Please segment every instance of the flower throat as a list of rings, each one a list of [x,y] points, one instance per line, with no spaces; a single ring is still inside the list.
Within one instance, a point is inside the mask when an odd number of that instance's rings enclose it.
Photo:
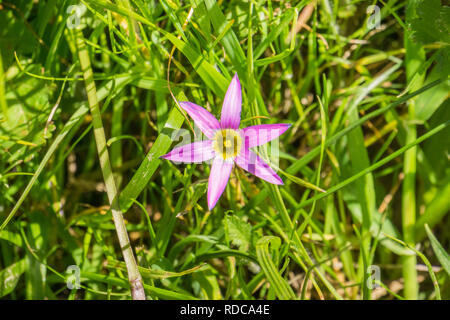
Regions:
[[[214,138],[213,147],[216,153],[221,156],[225,160],[230,159],[235,157],[239,154],[241,147],[242,143],[242,139],[240,135],[236,130],[230,129],[222,129],[217,131]]]

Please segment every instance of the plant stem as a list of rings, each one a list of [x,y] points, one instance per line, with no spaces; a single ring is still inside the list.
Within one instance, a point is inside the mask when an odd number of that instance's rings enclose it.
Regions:
[[[105,134],[102,122],[100,110],[98,104],[97,94],[88,52],[85,43],[82,32],[79,30],[75,31],[77,49],[81,68],[85,82],[94,131],[95,139],[102,172],[106,187],[108,197],[118,238],[127,269],[132,298],[135,300],[145,300],[145,294],[141,276],[131,247],[122,212],[119,207],[117,187],[114,179],[107,148]]]
[[[0,57],[0,103],[1,109],[6,120],[7,118],[8,120],[8,109],[5,94],[5,90],[6,76],[3,70],[3,62],[1,54]]]
[[[402,192],[402,224],[404,241],[413,248],[415,245],[415,241],[414,230],[416,217],[415,188],[416,156],[416,147],[413,147],[405,152],[404,161],[404,171],[405,175]],[[416,255],[411,255],[409,256],[404,256],[402,260],[404,283],[404,294],[406,299],[417,299],[418,285],[417,286]],[[416,130],[414,125],[407,125],[407,136],[406,143],[410,143],[416,139]],[[410,109],[412,109],[414,105],[410,104]]]
[[[402,220],[403,236],[405,243],[412,247],[416,246],[415,245],[416,202],[416,194],[415,190],[416,176],[416,170],[417,148],[414,147],[405,152],[404,161],[404,177],[402,192]],[[425,60],[425,55],[422,46],[411,41],[409,32],[405,32],[405,37],[404,39],[406,51],[405,57],[406,67],[406,77],[409,85],[420,66]],[[415,255],[402,257],[402,267],[404,282],[404,295],[407,300],[416,300],[418,296],[418,291],[417,272],[416,267],[417,259]],[[406,138],[405,145],[416,140],[417,136],[417,132],[416,127],[413,121],[415,117],[415,102],[413,98],[409,103],[408,123],[406,123]],[[407,21],[413,18],[415,9],[414,8],[416,0],[408,2],[406,10],[406,19]],[[414,85],[419,86],[423,84],[423,77]]]

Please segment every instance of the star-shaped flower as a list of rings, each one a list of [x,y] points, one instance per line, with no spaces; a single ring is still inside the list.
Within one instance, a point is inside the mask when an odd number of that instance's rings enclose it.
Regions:
[[[220,122],[207,110],[191,102],[179,102],[180,106],[187,112],[194,122],[208,139],[203,141],[199,141],[176,148],[161,158],[179,162],[192,163],[199,163],[213,159],[208,185],[207,199],[209,210],[213,209],[225,189],[229,179],[234,163],[243,169],[272,184],[282,185],[283,182],[273,169],[256,154],[249,149],[266,143],[278,137],[289,128],[291,124],[267,124],[251,126],[239,130],[242,103],[241,84],[236,73],[229,86],[223,103]]]

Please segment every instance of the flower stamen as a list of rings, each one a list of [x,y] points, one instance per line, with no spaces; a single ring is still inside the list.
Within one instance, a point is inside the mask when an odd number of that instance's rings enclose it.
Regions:
[[[235,158],[240,152],[242,144],[242,139],[238,131],[231,129],[222,129],[217,131],[214,137],[213,147],[216,153],[220,156],[225,160]]]

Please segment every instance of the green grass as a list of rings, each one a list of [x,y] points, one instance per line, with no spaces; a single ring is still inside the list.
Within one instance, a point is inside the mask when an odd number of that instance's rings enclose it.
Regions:
[[[449,9],[438,0],[422,1],[377,0],[263,1],[170,1],[118,0],[46,1],[0,1],[0,298],[5,299],[138,299],[143,292],[150,299],[449,299],[450,193],[450,79]],[[274,164],[285,184],[274,186],[236,168],[216,208],[208,212],[206,198],[209,164],[180,165],[159,158],[183,140],[175,133],[182,128],[193,137],[193,123],[179,108],[174,99],[193,101],[219,117],[224,95],[235,71],[239,76],[243,90],[242,125],[283,122],[293,125],[279,140],[280,160]],[[380,7],[380,28],[368,29],[373,17],[366,10],[370,4]],[[74,279],[69,266],[79,267],[80,288],[69,289],[66,282]],[[81,17],[68,7],[75,4],[86,9]],[[267,159],[267,149],[259,148],[258,153]],[[379,269],[380,278],[370,270]]]

